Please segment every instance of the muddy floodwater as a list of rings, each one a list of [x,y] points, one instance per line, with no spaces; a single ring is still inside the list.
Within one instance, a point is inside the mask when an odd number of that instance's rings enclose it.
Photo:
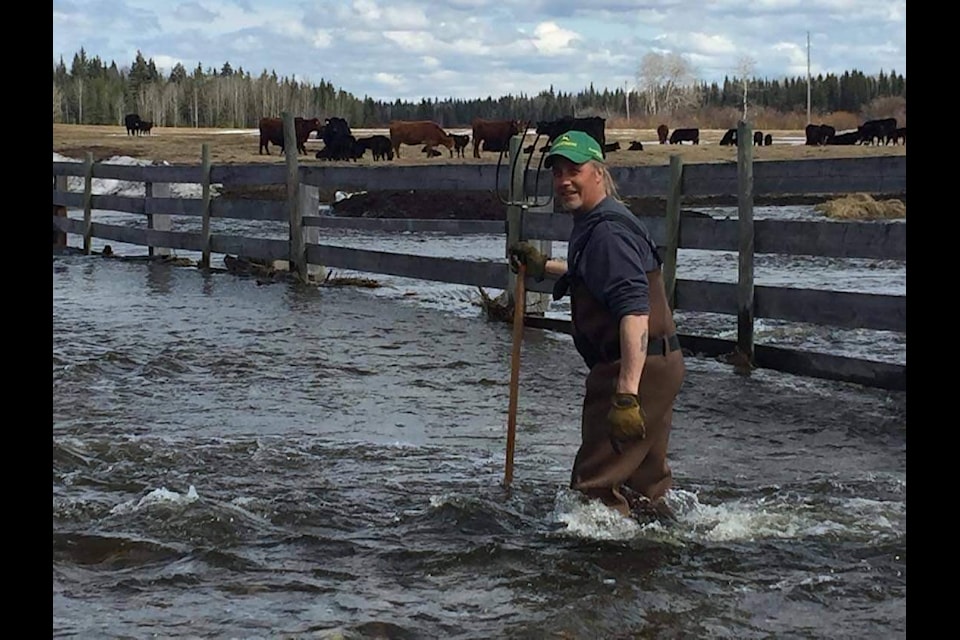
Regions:
[[[676,482],[667,499],[679,517],[672,526],[626,520],[566,490],[579,438],[579,408],[586,371],[568,335],[526,329],[521,362],[513,486],[503,488],[511,337],[509,325],[486,321],[473,288],[379,276],[380,288],[304,286],[144,261],[62,254],[53,256],[53,636],[84,638],[732,638],[906,638],[906,394],[759,370],[744,378],[713,359],[692,357],[676,407],[670,455]],[[860,290],[905,293],[905,265],[873,261],[821,262],[810,259],[757,265],[757,280],[827,281]],[[756,343],[789,344],[904,363],[905,335],[872,332],[817,333],[817,329],[767,323],[758,327]],[[503,238],[388,237],[338,232],[324,242],[472,259],[499,259]],[[736,279],[735,256],[680,255],[680,268]],[[735,335],[736,319],[679,318],[682,332],[695,324],[717,335]],[[113,243],[120,256],[145,251]]]

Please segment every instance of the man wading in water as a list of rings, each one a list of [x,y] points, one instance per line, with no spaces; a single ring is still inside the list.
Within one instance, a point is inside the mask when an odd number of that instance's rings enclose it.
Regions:
[[[685,366],[663,281],[660,258],[648,231],[620,200],[599,144],[585,132],[571,131],[558,137],[552,144],[543,165],[552,170],[555,197],[574,218],[566,261],[549,259],[527,242],[514,243],[508,252],[514,272],[522,261],[528,274],[540,282],[548,274],[559,278],[552,294],[556,300],[570,292],[574,344],[589,369],[581,418],[581,444],[572,468],[571,487],[629,516],[651,515],[672,520],[673,515],[663,498],[673,481],[667,457],[674,402],[684,378]]]

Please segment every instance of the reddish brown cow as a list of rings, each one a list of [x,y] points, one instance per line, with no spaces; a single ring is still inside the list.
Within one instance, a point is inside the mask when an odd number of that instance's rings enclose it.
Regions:
[[[279,146],[282,153],[284,148],[283,133],[283,121],[279,118],[270,118],[264,117],[259,120],[260,139],[259,154],[265,152],[270,156],[269,143]],[[318,118],[309,118],[295,117],[294,122],[297,151],[302,154],[306,153],[305,143],[312,131],[321,132],[323,127]]]
[[[669,129],[665,124],[662,124],[657,127],[657,133],[660,144],[667,144]]]
[[[400,158],[399,149],[401,144],[414,145],[424,145],[430,147],[442,145],[448,148],[451,159],[453,155],[454,140],[436,123],[432,121],[391,121],[389,128],[391,143],[396,157]]]
[[[479,118],[475,118],[472,123],[473,143],[473,154],[474,158],[480,158],[480,144],[485,141],[484,150],[507,150],[509,141],[512,136],[521,134],[525,127],[523,122],[519,120],[487,120]]]

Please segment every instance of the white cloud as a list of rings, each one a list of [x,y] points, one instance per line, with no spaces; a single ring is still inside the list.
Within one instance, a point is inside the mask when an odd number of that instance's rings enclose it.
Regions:
[[[209,23],[218,17],[216,13],[209,10],[197,2],[186,2],[174,6],[171,12],[174,18],[187,22],[204,23]]]
[[[321,30],[317,30],[312,33],[311,40],[312,47],[323,49],[330,47],[333,41],[332,35],[329,31]]]
[[[690,51],[707,56],[728,55],[736,53],[737,48],[733,41],[727,36],[716,34],[710,34],[699,32],[691,32],[688,36],[677,38],[677,41],[683,50]]]
[[[569,52],[571,43],[582,39],[578,33],[562,28],[553,22],[545,22],[537,25],[534,30],[534,34],[533,43],[538,51],[546,55],[554,55]]]
[[[382,85],[392,88],[402,87],[404,84],[404,79],[398,75],[382,73],[376,73],[372,76],[376,82]]]
[[[403,48],[405,52],[421,54],[432,51],[438,43],[430,32],[402,31],[387,31],[382,35]],[[403,51],[397,53],[400,55]]]

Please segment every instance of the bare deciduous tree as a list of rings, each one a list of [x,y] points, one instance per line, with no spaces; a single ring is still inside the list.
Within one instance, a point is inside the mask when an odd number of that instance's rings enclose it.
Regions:
[[[80,124],[84,122],[83,117],[83,103],[84,85],[84,81],[82,77],[77,77],[75,81],[75,87],[78,103],[78,116],[77,123]]]
[[[652,52],[645,55],[637,72],[637,84],[640,94],[640,100],[647,113],[654,115],[663,113],[670,114],[681,109],[694,108],[699,105],[700,99],[695,76],[692,66],[682,55],[674,53],[661,54]]]
[[[742,112],[742,121],[747,122],[747,97],[749,78],[754,72],[756,61],[751,57],[747,55],[743,55],[738,59],[737,66],[737,73],[740,77],[743,91]]]
[[[62,91],[55,81],[53,84],[53,122],[58,122],[63,121],[61,117],[64,99]]]

